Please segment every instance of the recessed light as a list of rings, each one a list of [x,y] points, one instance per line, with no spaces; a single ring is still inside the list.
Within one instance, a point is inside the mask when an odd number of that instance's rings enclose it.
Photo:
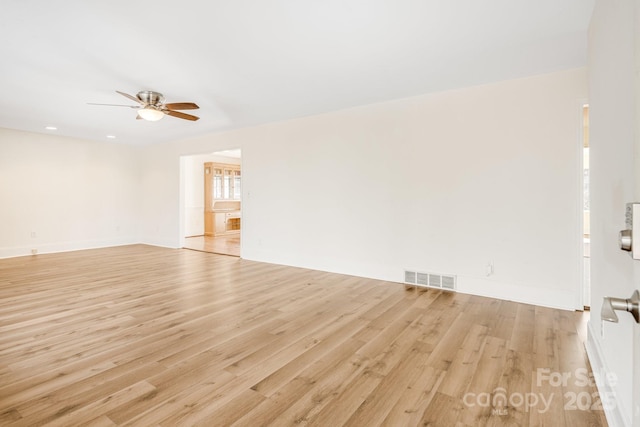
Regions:
[[[57,127],[51,126],[46,126],[45,129],[48,130],[57,130]]]
[[[113,135],[107,135],[106,138],[110,139],[114,139],[117,137]]]

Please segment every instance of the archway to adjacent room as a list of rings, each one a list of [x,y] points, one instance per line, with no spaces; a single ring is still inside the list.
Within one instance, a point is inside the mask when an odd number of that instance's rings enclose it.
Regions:
[[[183,248],[240,257],[241,251],[241,214],[242,194],[241,149],[235,149],[184,157],[182,162],[184,206],[183,219]]]

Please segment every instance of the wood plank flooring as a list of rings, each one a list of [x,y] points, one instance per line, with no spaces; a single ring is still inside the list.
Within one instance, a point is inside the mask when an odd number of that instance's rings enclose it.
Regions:
[[[255,262],[200,252],[137,245],[0,260],[0,426],[156,426],[456,426],[606,426],[602,411],[567,407],[573,392],[593,396],[593,386],[579,387],[572,378],[565,384],[555,384],[539,372],[575,374],[577,369],[589,369],[584,348],[584,314],[453,293],[409,288],[399,284]]]
[[[185,239],[184,248],[194,250],[239,257],[241,253],[240,233],[223,236],[202,236],[186,237]]]

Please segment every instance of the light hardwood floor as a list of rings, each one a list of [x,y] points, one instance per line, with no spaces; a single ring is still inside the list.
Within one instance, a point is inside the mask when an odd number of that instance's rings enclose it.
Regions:
[[[552,384],[537,373],[539,367],[551,373],[573,373],[588,366],[583,345],[586,316],[582,314],[454,293],[408,288],[400,284],[255,262],[200,252],[138,245],[0,260],[0,426],[136,425],[141,426],[259,426],[263,425],[302,426],[606,426],[601,410],[565,410],[572,393],[595,393],[592,386],[580,387],[572,378],[563,385]],[[532,403],[534,394],[552,403],[525,405],[520,397]]]
[[[223,236],[197,236],[185,238],[184,248],[194,250],[240,257],[240,249],[241,245],[240,240],[240,233]]]

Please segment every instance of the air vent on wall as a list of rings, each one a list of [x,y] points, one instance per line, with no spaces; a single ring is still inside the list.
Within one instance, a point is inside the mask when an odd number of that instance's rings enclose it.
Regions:
[[[428,286],[433,287],[441,288],[441,276],[439,275],[433,274],[429,274],[429,281]]]
[[[412,284],[416,284],[416,272],[412,271],[405,271],[405,274],[404,283]]]
[[[454,290],[455,290],[455,282],[456,284],[455,276],[452,276],[442,275],[442,280],[441,284],[443,289]]]
[[[428,286],[429,275],[430,274],[417,272],[416,274],[417,278],[416,283],[418,285],[424,286]]]
[[[404,270],[404,283],[414,285],[446,290],[456,290],[456,275],[448,275],[432,273],[427,273],[410,270]]]

